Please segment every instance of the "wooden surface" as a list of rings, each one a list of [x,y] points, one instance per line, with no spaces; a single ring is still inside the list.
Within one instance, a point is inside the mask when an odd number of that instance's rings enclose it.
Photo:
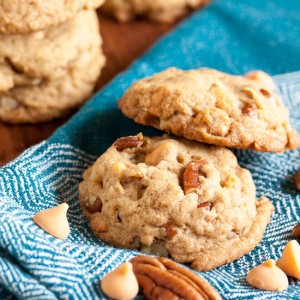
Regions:
[[[131,22],[127,24],[120,24],[110,18],[100,15],[101,25],[101,32],[103,39],[103,50],[107,60],[106,66],[102,71],[102,73],[96,85],[96,90],[98,90],[110,81],[115,75],[129,66],[131,62],[137,58],[142,54],[161,36],[170,30],[174,25],[157,24],[141,20]],[[70,117],[36,125],[9,125],[0,122],[0,167],[13,159],[29,147],[49,137],[58,127],[66,122]]]

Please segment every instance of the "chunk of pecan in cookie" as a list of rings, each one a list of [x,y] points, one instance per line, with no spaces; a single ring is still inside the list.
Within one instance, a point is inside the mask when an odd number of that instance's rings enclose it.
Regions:
[[[257,107],[255,103],[251,102],[252,103],[249,103],[243,108],[242,113],[247,116],[252,117],[257,115]]]
[[[199,203],[197,207],[200,208],[204,208],[206,210],[210,211],[212,206],[211,202],[205,201],[207,202],[204,202],[200,204]]]
[[[167,239],[171,239],[178,233],[178,229],[171,223],[167,223],[165,227],[166,229],[166,233]]]
[[[265,89],[261,89],[258,91],[260,91],[262,95],[268,98],[272,97],[271,96],[271,93]]]
[[[183,176],[183,189],[185,194],[192,192],[196,191],[194,190],[200,187],[200,183],[199,176],[206,177],[206,175],[202,169],[202,168],[206,162],[203,160],[194,160],[187,164],[184,171]]]
[[[140,132],[138,135],[134,136],[130,136],[124,137],[117,139],[114,143],[114,145],[118,151],[122,151],[125,149],[132,148],[136,148],[141,145],[143,144],[143,136]]]
[[[84,204],[86,208],[90,213],[101,212],[102,210],[102,204],[103,206],[101,199],[97,197],[96,198],[93,204],[91,204],[91,203],[87,201],[88,202],[84,202]]]
[[[190,300],[194,299],[205,300],[217,300],[222,299],[217,290],[202,278],[203,277],[198,276],[189,270],[166,258],[160,257],[156,258],[145,256],[138,256],[130,260],[133,266],[133,270],[140,286],[146,298],[151,300],[158,299],[162,300],[179,299],[183,299]]]

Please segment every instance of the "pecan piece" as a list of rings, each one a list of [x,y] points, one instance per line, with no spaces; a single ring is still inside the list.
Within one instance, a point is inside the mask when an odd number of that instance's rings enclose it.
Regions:
[[[211,206],[212,206],[211,202],[205,201],[207,202],[204,202],[200,204],[198,204],[197,208],[204,208],[206,210],[210,211],[211,210]]]
[[[172,239],[178,232],[177,228],[171,223],[167,223],[165,227],[166,229],[166,233],[167,239]]]
[[[102,211],[102,206],[103,206],[102,202],[100,198],[96,198],[95,202],[92,204],[88,203],[90,202],[85,202],[85,206],[87,210],[91,213],[100,212]]]
[[[200,183],[199,176],[206,177],[206,175],[201,169],[205,163],[205,161],[203,160],[194,160],[187,164],[185,170],[183,174],[183,189],[185,194],[192,192],[196,191],[194,190],[200,187]]]
[[[292,234],[295,239],[300,239],[300,222],[299,224],[295,225],[292,231]]]
[[[252,103],[249,103],[243,108],[242,113],[247,116],[252,117],[257,115],[257,107],[255,103],[251,102]]]
[[[271,93],[268,91],[264,89],[260,89],[259,91],[260,91],[262,95],[268,98],[272,97],[271,96]]]
[[[296,188],[299,190],[300,190],[300,168],[295,175],[294,179]]]
[[[118,151],[122,151],[125,149],[132,148],[136,148],[141,145],[143,144],[143,136],[140,132],[138,135],[134,136],[130,136],[124,137],[117,139],[114,143],[114,145]]]
[[[133,270],[137,278],[140,287],[143,291],[146,298],[151,300],[158,299],[162,300],[177,299],[183,299],[190,300],[194,299],[201,300],[217,300],[222,299],[217,290],[202,278],[203,277],[198,276],[191,271],[168,259],[162,257],[156,258],[144,256],[138,256],[130,260],[133,266]]]

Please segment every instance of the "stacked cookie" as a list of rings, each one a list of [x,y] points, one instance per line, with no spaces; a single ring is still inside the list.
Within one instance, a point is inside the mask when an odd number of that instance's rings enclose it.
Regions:
[[[99,31],[99,24],[95,9],[104,1],[100,0],[84,0],[51,2],[38,0],[28,2],[20,1],[2,1],[0,7],[0,120],[12,123],[33,123],[50,120],[64,115],[81,105],[92,94],[95,83],[105,62],[105,58],[101,49],[102,40]]]
[[[256,200],[255,186],[249,171],[240,167],[234,154],[223,146],[269,152],[280,152],[300,146],[300,139],[289,123],[289,112],[275,92],[272,80],[265,72],[253,72],[243,76],[234,76],[210,69],[184,71],[172,68],[134,83],[119,101],[119,107],[125,115],[144,125],[150,125],[179,137],[165,135],[161,137],[145,137],[141,134],[120,138],[84,173],[84,181],[79,185],[80,202],[92,230],[99,238],[116,246],[134,249],[162,256],[170,256],[178,262],[191,263],[196,270],[205,271],[215,268],[232,261],[251,251],[261,240],[274,208],[270,200],[263,196]]]

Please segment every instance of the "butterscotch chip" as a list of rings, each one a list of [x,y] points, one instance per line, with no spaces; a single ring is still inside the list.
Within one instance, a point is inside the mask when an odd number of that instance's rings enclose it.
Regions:
[[[256,267],[251,270],[248,274],[246,278],[247,282],[256,288],[264,290],[280,292],[288,288],[288,279],[285,273],[281,269],[276,266],[276,262],[272,259],[268,259],[267,261]]]
[[[146,253],[155,253],[161,256],[170,256],[179,262],[192,263],[192,267],[200,271],[209,270],[232,261],[249,252],[260,242],[274,208],[268,199],[261,197],[257,202],[255,194],[255,187],[249,171],[240,167],[234,154],[228,149],[186,140],[164,136],[162,137],[144,137],[141,146],[118,149],[118,144],[114,143],[84,174],[84,178],[79,187],[80,202],[84,213],[90,222],[91,231],[101,239],[116,246],[140,250]],[[101,206],[96,204],[96,199],[101,199]],[[130,140],[136,141],[133,135]],[[93,209],[95,205],[101,209]],[[117,163],[123,167],[116,167]],[[128,137],[122,140],[128,141]]]
[[[0,32],[7,34],[31,33],[31,32],[55,26],[75,16],[79,12],[85,9],[94,9],[100,6],[105,0],[74,0],[70,1],[66,0],[55,1],[35,0],[28,1],[18,0],[2,0],[0,3]]]
[[[37,212],[33,217],[33,221],[38,225],[45,231],[51,235],[57,238],[62,239],[66,239],[70,233],[70,229],[67,217],[67,211],[69,207],[67,203],[63,203],[58,206]]]
[[[152,76],[135,82],[125,93],[119,102],[119,107],[126,116],[141,124],[150,125],[167,132],[193,140],[221,146],[249,149],[266,152],[281,152],[287,149],[293,149],[300,146],[300,137],[290,125],[288,109],[284,106],[280,98],[275,92],[271,77],[264,73],[254,76],[234,76],[210,69],[203,69],[184,71],[175,68],[171,68]]]
[[[289,241],[285,247],[281,257],[276,263],[278,267],[288,275],[300,280],[300,247],[297,241],[295,240],[291,240],[293,241]]]
[[[209,3],[209,0],[167,0],[169,1],[162,0],[158,0],[154,1],[150,0],[106,0],[104,4],[101,8],[102,11],[111,15],[115,17],[118,21],[122,22],[126,22],[131,20],[138,16],[145,16],[154,21],[158,22],[169,23],[174,21],[181,17],[190,11],[203,6]]]
[[[138,283],[135,275],[132,269],[132,264],[129,262],[127,262],[122,264],[117,268],[109,273],[102,279],[101,283],[101,287],[104,293],[108,296],[113,299],[117,299],[121,300],[125,299],[127,300],[135,298],[137,296],[139,289]]]

